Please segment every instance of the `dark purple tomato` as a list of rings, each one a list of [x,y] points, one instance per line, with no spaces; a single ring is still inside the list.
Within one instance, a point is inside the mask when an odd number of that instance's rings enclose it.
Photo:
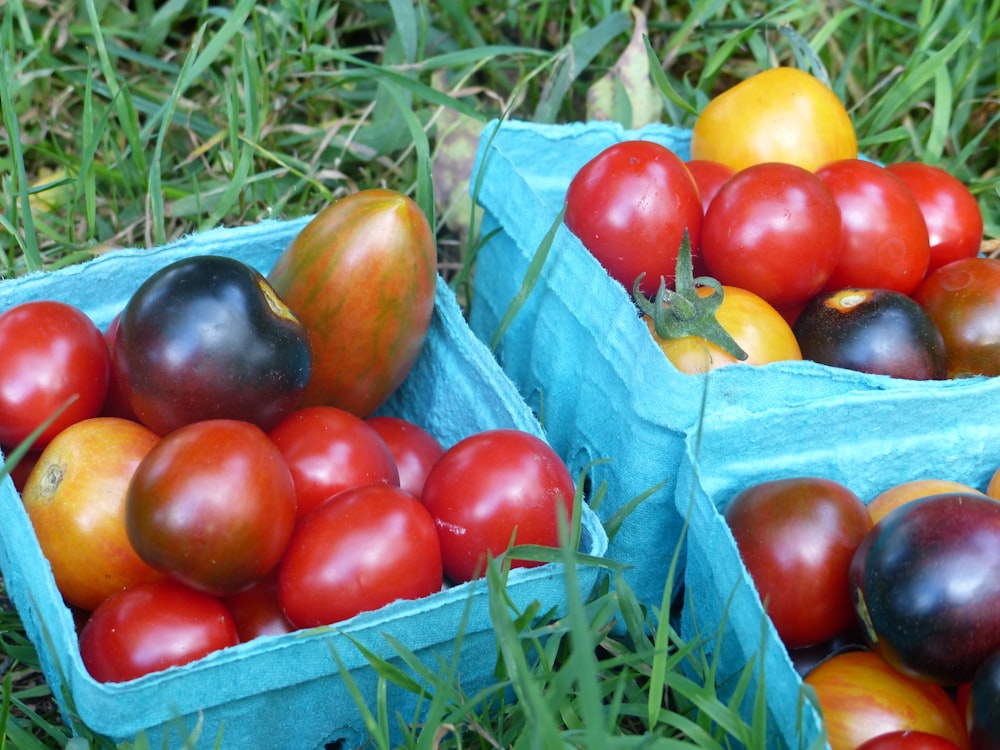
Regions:
[[[154,273],[135,292],[121,315],[113,351],[114,372],[137,418],[160,436],[191,422],[208,419],[235,419],[250,422],[268,431],[297,406],[311,375],[311,346],[308,332],[256,269],[236,259],[207,255],[184,258]]]
[[[946,493],[911,501],[888,513],[864,539],[853,557],[849,573],[850,591],[860,623],[870,646],[895,668],[917,678],[946,685],[956,685],[970,680],[981,662],[1000,648],[1000,547],[1000,501],[972,493]]]
[[[972,750],[994,750],[1000,747],[1000,649],[989,656],[976,671],[969,689],[969,700],[967,706],[967,718],[969,725]]]
[[[947,376],[945,344],[942,335],[928,313],[908,296],[892,290],[865,288],[848,288],[815,296],[800,312],[793,327],[803,358],[836,367],[862,372],[915,380],[942,379]]]

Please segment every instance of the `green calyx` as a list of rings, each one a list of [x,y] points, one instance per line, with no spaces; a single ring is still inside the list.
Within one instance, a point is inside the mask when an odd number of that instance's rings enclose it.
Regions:
[[[640,274],[633,285],[633,297],[641,312],[648,316],[653,322],[656,333],[661,339],[668,340],[691,336],[697,336],[709,341],[739,360],[746,360],[747,354],[717,320],[715,314],[723,300],[724,292],[722,286],[716,279],[706,276],[694,277],[690,240],[685,228],[677,259],[674,289],[668,289],[662,276],[655,298],[651,301],[639,290],[645,274]],[[705,297],[699,294],[698,287],[709,287],[713,292]]]

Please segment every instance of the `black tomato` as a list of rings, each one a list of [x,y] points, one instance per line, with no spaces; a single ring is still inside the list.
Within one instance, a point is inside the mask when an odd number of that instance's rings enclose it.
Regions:
[[[256,269],[238,260],[221,256],[201,255],[178,260],[151,275],[133,294],[122,314],[114,347],[114,369],[136,418],[161,435],[190,422],[208,419],[239,419],[269,430],[297,406],[310,377],[312,352],[308,332]]]

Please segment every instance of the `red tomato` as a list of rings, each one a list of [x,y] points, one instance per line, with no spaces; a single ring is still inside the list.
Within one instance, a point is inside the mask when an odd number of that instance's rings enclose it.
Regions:
[[[313,406],[296,410],[270,431],[269,436],[282,454],[294,481],[297,504],[297,517],[301,518],[329,497],[351,487],[375,483],[399,485],[399,473],[391,451],[379,434],[361,418],[345,410],[331,406]]]
[[[944,338],[947,361],[948,377],[955,378],[975,375],[1000,376],[1000,315],[996,314],[1000,306],[1000,259],[977,257],[954,261],[930,273],[913,294],[913,298],[928,312]]]
[[[842,221],[842,246],[838,263],[823,289],[830,291],[851,287],[869,287],[893,290],[907,295],[915,290],[926,273],[930,255],[928,232],[920,207],[906,185],[885,167],[859,159],[845,159],[826,164],[816,171],[816,175],[829,187],[839,207]]]
[[[722,284],[739,287],[755,293],[777,308],[791,307],[802,303],[820,291],[833,272],[840,254],[841,240],[840,214],[831,192],[815,174],[792,164],[771,162],[759,164],[741,170],[720,187],[705,216],[701,240],[702,255],[708,272]]]
[[[854,750],[865,741],[886,733],[902,730],[921,731],[942,737],[967,750],[969,741],[964,719],[949,694],[939,685],[907,677],[891,667],[875,653],[865,650],[839,653],[822,662],[806,675],[803,681],[814,689],[820,705],[831,750]]]
[[[106,397],[110,375],[110,355],[101,332],[81,310],[65,303],[53,301],[33,301],[16,305],[0,314],[0,418],[0,446],[6,450],[16,446],[75,394],[76,398],[42,434],[33,446],[37,450],[43,447],[66,426],[99,413]]]
[[[876,736],[866,741],[857,748],[857,750],[962,750],[959,745],[943,737],[925,732],[909,730],[900,730]]]
[[[425,482],[422,498],[438,526],[445,574],[456,582],[467,581],[483,574],[488,554],[496,557],[507,550],[513,538],[515,545],[535,544],[555,547],[559,545],[559,514],[571,521],[575,489],[573,479],[564,463],[549,445],[534,435],[514,429],[496,429],[473,434],[448,449],[431,470]],[[514,559],[510,565],[528,567],[539,563]]]
[[[374,610],[399,599],[415,599],[440,591],[443,579],[440,546],[433,518],[417,498],[398,487],[375,484],[348,489],[325,501],[298,524],[278,571],[278,597],[286,616],[297,629],[337,623],[361,612]]]
[[[674,279],[677,257],[684,231],[688,232],[691,248],[698,249],[702,220],[701,199],[696,184],[681,159],[665,146],[649,141],[632,140],[615,144],[607,148],[582,167],[573,178],[566,194],[565,224],[615,280],[631,291],[638,275],[646,274],[640,289],[648,296],[654,295],[662,277],[670,285]]]
[[[278,596],[278,586],[277,567],[272,572],[248,588],[222,598],[230,612],[242,643],[264,635],[279,635],[295,630],[281,608]]]
[[[383,415],[368,418],[367,422],[383,438],[393,455],[397,466],[400,486],[420,498],[427,473],[444,452],[444,448],[433,435],[418,425],[401,418]]]
[[[723,163],[704,159],[693,159],[684,162],[698,187],[702,202],[703,212],[707,212],[708,206],[722,184],[735,174],[735,169]]]
[[[978,255],[983,233],[983,220],[981,210],[974,196],[962,182],[944,169],[919,162],[900,162],[887,165],[887,169],[906,184],[921,209],[929,233],[930,253],[928,272],[953,261]]]
[[[741,555],[779,635],[787,648],[798,648],[824,642],[853,625],[855,614],[847,583],[848,572],[854,552],[873,524],[863,502],[847,487],[831,480],[817,477],[795,477],[761,482],[742,490],[724,507],[723,514],[731,529]]]
[[[253,584],[276,566],[290,538],[296,515],[295,492],[292,477],[279,451],[262,430],[251,423],[235,420],[207,420],[188,424],[164,436],[137,466],[126,500],[126,530],[137,553],[152,566],[197,589],[218,595],[235,592]]]
[[[136,554],[126,534],[125,509],[128,486],[137,466],[159,440],[159,436],[137,422],[111,417],[96,417],[72,424],[56,436],[44,449],[23,490],[22,499],[40,546],[50,564],[58,588],[67,602],[89,612],[113,593],[136,583],[162,578],[162,574],[152,568]]]
[[[112,595],[95,610],[82,629],[79,642],[82,659],[90,674],[99,682],[120,682],[137,678],[149,673],[188,663],[215,651],[238,643],[238,635],[231,616],[221,601],[207,594],[196,591],[174,581],[166,580],[136,585]]]

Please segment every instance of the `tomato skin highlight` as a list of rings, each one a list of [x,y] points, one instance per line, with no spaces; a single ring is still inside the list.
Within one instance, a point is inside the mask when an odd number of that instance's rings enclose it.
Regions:
[[[960,746],[945,738],[926,732],[911,730],[899,730],[874,737],[864,742],[857,750],[962,750]]]
[[[82,628],[79,640],[81,655],[88,671],[98,682],[123,682],[174,666],[183,665],[240,641],[230,613],[221,601],[214,597],[169,580],[139,584],[112,595],[95,610]]]
[[[71,398],[76,397],[33,444],[33,450],[41,450],[53,437],[70,424],[99,415],[108,391],[111,373],[111,359],[101,331],[82,311],[66,303],[47,300],[23,302],[0,313],[0,430],[0,446],[7,452],[20,444],[44,421]]]
[[[416,497],[401,488],[387,485],[367,485],[346,490],[326,500],[299,523],[278,568],[278,597],[285,615],[295,628],[304,628],[337,623],[362,612],[374,610],[399,599],[415,599],[440,591],[443,579],[439,538],[432,517]]]
[[[427,474],[444,452],[444,448],[434,436],[418,425],[401,418],[384,415],[367,418],[368,424],[382,437],[393,456],[397,467],[400,487],[420,498]]]
[[[318,213],[284,250],[266,277],[280,297],[304,323],[310,334],[313,353],[313,372],[300,405],[332,405],[366,418],[401,384],[422,350],[433,312],[437,278],[437,251],[435,237],[426,217],[414,200],[393,190],[367,189],[341,198]]]

